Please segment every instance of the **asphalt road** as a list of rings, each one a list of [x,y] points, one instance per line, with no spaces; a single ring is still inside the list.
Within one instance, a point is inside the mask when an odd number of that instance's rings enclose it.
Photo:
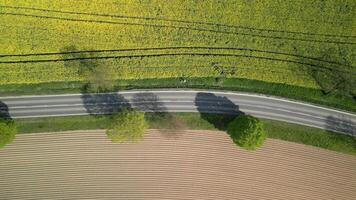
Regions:
[[[337,132],[356,135],[356,115],[354,114],[313,105],[279,98],[253,94],[230,92],[209,91],[201,90],[151,90],[147,91],[139,90],[134,91],[124,91],[117,93],[94,94],[90,95],[76,94],[54,95],[30,96],[6,97],[0,97],[1,107],[1,115],[4,116],[8,115],[13,118],[22,118],[79,115],[111,113],[126,107],[131,107],[148,112],[190,112],[215,113],[238,114],[243,113],[250,114],[257,117],[282,121],[335,131]]]

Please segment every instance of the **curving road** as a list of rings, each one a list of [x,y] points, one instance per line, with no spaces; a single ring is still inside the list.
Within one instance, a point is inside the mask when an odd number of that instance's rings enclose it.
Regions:
[[[262,118],[282,121],[335,131],[341,133],[356,135],[356,115],[354,114],[313,105],[279,98],[261,95],[244,93],[200,90],[171,90],[151,90],[147,91],[143,90],[125,91],[114,93],[92,94],[75,94],[53,95],[32,96],[0,97],[2,104],[1,112],[4,113],[8,111],[8,115],[14,118],[23,118],[76,115],[99,114],[115,112],[123,107],[133,107],[146,112],[191,112],[214,113],[236,114],[243,113],[250,114]]]

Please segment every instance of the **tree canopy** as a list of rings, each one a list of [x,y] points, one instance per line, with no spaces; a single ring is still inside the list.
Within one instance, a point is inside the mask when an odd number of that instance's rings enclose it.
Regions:
[[[145,113],[136,111],[130,110],[124,110],[114,115],[112,123],[110,127],[106,132],[107,136],[111,139],[111,141],[116,143],[129,142],[137,142],[143,139],[146,128],[147,129],[148,125],[146,121],[145,120],[144,114]]]
[[[17,133],[17,129],[15,123],[11,120],[0,119],[0,148],[4,147],[7,144],[11,143],[15,137],[16,133]]]
[[[234,142],[234,143],[243,148],[249,150],[254,150],[259,147],[262,146],[266,138],[266,136],[265,132],[263,128],[263,124],[259,119],[252,116],[246,115],[239,115],[241,116],[236,117],[233,121],[229,123],[227,132],[230,136]]]

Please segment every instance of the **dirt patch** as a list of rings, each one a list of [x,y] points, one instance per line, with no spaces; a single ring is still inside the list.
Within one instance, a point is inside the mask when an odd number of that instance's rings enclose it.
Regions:
[[[14,142],[0,151],[0,199],[182,199],[323,199],[351,199],[356,196],[356,157],[313,147],[283,141],[268,139],[263,147],[254,152],[249,152],[235,146],[225,133],[216,131],[188,131],[178,130],[179,137],[173,139],[162,136],[161,132],[157,130],[149,130],[144,140],[137,144],[113,144],[106,137],[103,131],[84,131],[68,132],[59,134],[55,133],[31,134],[18,135]]]

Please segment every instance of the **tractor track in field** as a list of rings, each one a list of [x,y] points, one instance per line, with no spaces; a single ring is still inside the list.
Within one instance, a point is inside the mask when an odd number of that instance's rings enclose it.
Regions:
[[[48,12],[64,14],[85,15],[90,16],[94,16],[107,17],[125,19],[137,19],[150,21],[154,21],[175,22],[196,25],[196,24],[201,25],[206,25],[219,27],[223,27],[240,29],[244,29],[252,31],[270,32],[281,33],[293,34],[308,35],[319,36],[341,38],[356,38],[356,36],[343,35],[325,34],[309,33],[305,32],[291,31],[278,30],[270,29],[257,28],[245,26],[232,25],[219,23],[207,22],[194,21],[182,20],[163,18],[161,18],[134,16],[117,15],[111,14],[96,13],[84,12],[77,12],[60,10],[48,9],[30,7],[8,6],[1,6],[0,4],[0,8],[6,8],[17,9],[28,10]]]
[[[245,151],[233,144],[227,134],[218,131],[188,130],[148,130],[143,141],[137,144],[113,144],[105,135],[104,130],[91,130],[54,133],[20,134],[12,144],[8,145],[0,151],[0,171],[3,177],[0,181],[1,191],[0,198],[9,199],[123,199],[205,199],[209,200],[224,199],[301,199],[320,200],[333,199],[348,200],[356,195],[356,182],[355,157],[314,147],[272,139],[268,139],[263,147],[254,152]]]
[[[83,19],[63,17],[49,16],[40,15],[28,14],[9,12],[1,12],[0,15],[7,15],[18,16],[38,18],[47,19],[62,20],[67,21],[86,22],[90,23],[117,24],[122,25],[143,26],[159,28],[168,28],[181,29],[208,32],[224,34],[240,35],[244,36],[257,37],[271,39],[276,39],[307,42],[324,43],[329,43],[349,45],[356,45],[356,42],[341,41],[327,40],[307,39],[303,38],[299,38],[280,36],[272,36],[257,34],[246,33],[234,31],[230,31],[218,30],[206,28],[199,28],[191,27],[176,25],[154,24],[140,23],[126,22],[122,22],[105,20]],[[355,36],[350,36],[353,37]]]
[[[351,73],[352,75],[356,75],[356,72],[337,69],[330,67],[315,64],[292,60],[276,58],[264,56],[257,56],[240,54],[228,53],[213,53],[191,52],[177,52],[173,53],[156,53],[146,54],[126,55],[122,55],[100,56],[92,56],[72,58],[66,58],[48,59],[26,60],[4,61],[0,61],[0,64],[8,64],[31,63],[39,63],[60,62],[64,62],[82,60],[90,60],[109,59],[132,58],[155,57],[179,56],[201,56],[222,57],[220,56],[229,57],[240,57],[257,59],[275,61],[289,63],[304,65],[308,66],[315,69],[322,70],[328,69],[343,73]]]
[[[282,52],[265,50],[247,48],[229,47],[207,46],[171,46],[167,47],[147,47],[137,48],[115,49],[109,49],[87,50],[70,51],[62,52],[50,52],[36,53],[14,54],[0,54],[0,58],[11,57],[21,57],[44,56],[61,55],[72,54],[95,53],[104,53],[117,52],[138,51],[142,51],[161,50],[192,49],[192,50],[196,49],[209,50],[223,50],[244,51],[251,52],[266,53],[278,55],[288,56],[305,59],[332,64],[348,67],[352,67],[354,66],[344,64],[339,62],[324,60],[319,58],[307,56],[296,54]]]
[[[172,19],[161,17],[152,17],[132,16],[118,15],[101,13],[79,12],[78,12],[63,10],[48,9],[32,7],[18,6],[16,6],[0,5],[0,7],[7,8],[17,9],[30,10],[37,11],[35,10],[41,11],[54,12],[66,14],[89,15],[100,16],[100,15],[104,16],[108,16],[120,18],[144,19],[151,20],[175,21],[180,22],[178,21],[189,23],[213,24],[220,25],[233,26],[238,28],[239,27],[249,29],[249,28],[254,29],[258,29],[256,28],[245,26],[241,26],[218,23],[210,22],[190,21],[186,20]],[[303,21],[316,23],[317,22],[328,24],[332,24],[341,23],[337,21],[328,21],[321,19],[315,20],[309,19],[293,18],[287,17],[289,18],[281,18],[275,19],[273,20],[282,21],[286,20],[293,21]],[[356,37],[354,36],[349,36],[341,35],[339,36],[345,37]],[[353,20],[342,20],[345,21],[351,22]],[[265,29],[268,30],[274,31],[273,29]],[[313,33],[305,33],[308,34],[315,34]],[[338,37],[338,35],[334,35],[334,36]],[[281,30],[277,30],[275,31],[279,31]],[[326,34],[322,34],[320,35],[324,35]],[[299,32],[302,33],[304,32]]]

